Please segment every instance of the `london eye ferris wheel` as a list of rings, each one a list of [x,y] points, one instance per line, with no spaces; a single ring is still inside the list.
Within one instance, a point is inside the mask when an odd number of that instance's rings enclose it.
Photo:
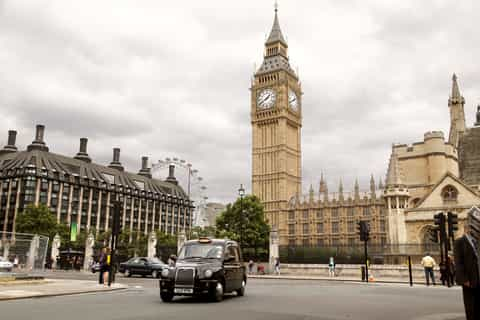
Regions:
[[[174,166],[177,172],[176,177],[180,184],[185,190],[189,199],[193,202],[194,208],[192,220],[192,226],[198,226],[203,227],[207,224],[207,219],[205,214],[207,197],[207,187],[203,178],[199,175],[199,171],[193,167],[191,163],[177,157],[170,158],[168,157],[163,160],[158,160],[158,162],[152,164],[152,174],[155,179],[164,179],[167,175],[170,164]]]

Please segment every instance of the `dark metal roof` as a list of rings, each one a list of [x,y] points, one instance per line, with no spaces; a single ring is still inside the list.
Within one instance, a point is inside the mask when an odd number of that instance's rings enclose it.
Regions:
[[[164,181],[147,177],[134,173],[127,172],[101,165],[87,162],[73,158],[45,151],[35,149],[28,151],[13,152],[0,154],[0,171],[2,175],[6,175],[10,170],[23,169],[29,167],[31,168],[44,169],[50,172],[56,172],[70,176],[77,176],[81,178],[99,182],[108,185],[122,186],[127,188],[159,194],[169,195],[184,199],[188,199],[186,193],[180,186]]]

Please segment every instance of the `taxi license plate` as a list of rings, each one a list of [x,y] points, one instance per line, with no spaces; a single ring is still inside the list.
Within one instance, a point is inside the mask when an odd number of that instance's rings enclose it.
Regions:
[[[174,291],[174,293],[183,294],[193,294],[193,289],[179,288],[175,288]]]

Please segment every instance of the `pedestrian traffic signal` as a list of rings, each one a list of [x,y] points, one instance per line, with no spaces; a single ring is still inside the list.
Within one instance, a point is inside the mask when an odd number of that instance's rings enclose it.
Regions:
[[[439,229],[437,228],[430,228],[432,229],[428,229],[428,236],[430,241],[434,243],[439,243]]]
[[[449,237],[454,238],[454,234],[458,229],[458,215],[454,213],[450,212],[448,212],[447,217],[448,229],[448,233]]]

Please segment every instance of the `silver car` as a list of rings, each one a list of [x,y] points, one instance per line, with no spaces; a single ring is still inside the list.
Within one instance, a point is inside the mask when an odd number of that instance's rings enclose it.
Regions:
[[[13,268],[13,264],[9,261],[3,257],[0,256],[0,272],[11,272]]]

